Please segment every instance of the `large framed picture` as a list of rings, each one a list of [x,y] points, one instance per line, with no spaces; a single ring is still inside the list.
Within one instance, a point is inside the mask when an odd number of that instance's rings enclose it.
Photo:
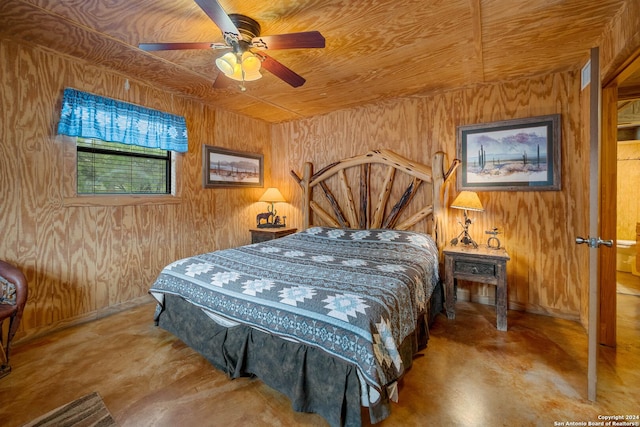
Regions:
[[[560,114],[550,115],[481,124],[458,126],[457,131],[457,156],[462,162],[458,173],[457,190],[487,191],[561,190]]]
[[[205,145],[203,147],[203,185],[205,188],[228,187],[263,187],[264,173],[263,158],[262,154],[249,153],[240,151],[235,151],[222,148]]]

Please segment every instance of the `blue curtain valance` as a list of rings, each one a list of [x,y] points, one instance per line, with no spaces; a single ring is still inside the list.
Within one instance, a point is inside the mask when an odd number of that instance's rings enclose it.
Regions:
[[[100,139],[106,141],[181,152],[188,151],[186,121],[184,117],[163,112],[128,103],[83,92],[70,88],[65,88],[60,120],[57,133],[71,136]]]

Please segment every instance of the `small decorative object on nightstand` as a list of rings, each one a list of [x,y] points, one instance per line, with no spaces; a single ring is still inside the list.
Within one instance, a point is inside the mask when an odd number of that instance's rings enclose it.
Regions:
[[[295,228],[260,228],[258,229],[250,229],[251,235],[251,244],[258,243],[283,237],[296,232],[298,230]]]
[[[457,247],[449,244],[443,251],[445,259],[445,308],[449,319],[455,319],[455,286],[458,279],[488,284],[496,285],[496,298],[497,330],[507,331],[507,296],[506,263],[510,258],[504,248],[494,249],[483,246],[475,248],[468,246]]]
[[[500,234],[497,227],[495,227],[491,230],[488,230],[484,232],[489,235],[493,236],[489,238],[487,242],[487,247],[491,248],[492,249],[500,249],[501,245],[500,241],[497,237],[498,234]]]
[[[286,217],[281,218],[277,216],[277,212],[274,208],[274,203],[279,202],[287,202],[277,188],[268,188],[259,200],[261,202],[266,202],[271,204],[267,208],[267,212],[259,213],[256,218],[256,226],[259,228],[282,228],[286,227],[286,222],[285,224]]]
[[[452,239],[450,243],[455,246],[459,242],[465,245],[470,245],[477,249],[478,245],[470,236],[468,230],[469,226],[473,221],[468,217],[467,212],[469,210],[482,212],[484,209],[476,193],[471,191],[461,191],[450,206],[451,208],[462,209],[464,210],[464,223],[460,223],[464,229],[456,238]]]

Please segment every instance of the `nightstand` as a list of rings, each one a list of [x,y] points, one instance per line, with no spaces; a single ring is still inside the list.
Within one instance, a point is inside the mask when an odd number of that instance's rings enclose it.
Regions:
[[[510,258],[504,248],[495,249],[482,245],[477,248],[462,246],[447,245],[443,251],[445,259],[445,308],[449,319],[455,319],[455,287],[457,279],[488,284],[496,285],[496,298],[497,330],[507,331],[507,297],[506,264]]]
[[[280,238],[294,233],[298,230],[295,228],[261,228],[257,229],[250,229],[251,235],[251,243],[253,244],[275,239]]]

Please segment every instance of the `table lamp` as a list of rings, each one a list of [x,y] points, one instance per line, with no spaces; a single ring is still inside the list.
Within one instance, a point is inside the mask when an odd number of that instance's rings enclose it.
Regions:
[[[478,244],[472,239],[468,232],[469,226],[473,221],[468,216],[467,211],[478,211],[482,212],[484,209],[476,193],[471,191],[461,191],[450,206],[451,208],[462,209],[464,212],[464,223],[460,223],[464,230],[455,238],[451,240],[451,245],[456,245],[460,242],[465,245],[470,245],[477,249]]]
[[[284,227],[286,224],[277,216],[277,212],[274,207],[274,203],[279,202],[287,202],[277,188],[272,187],[267,189],[258,202],[265,202],[271,204],[267,208],[267,212],[258,214],[256,219],[258,228],[275,228]]]

